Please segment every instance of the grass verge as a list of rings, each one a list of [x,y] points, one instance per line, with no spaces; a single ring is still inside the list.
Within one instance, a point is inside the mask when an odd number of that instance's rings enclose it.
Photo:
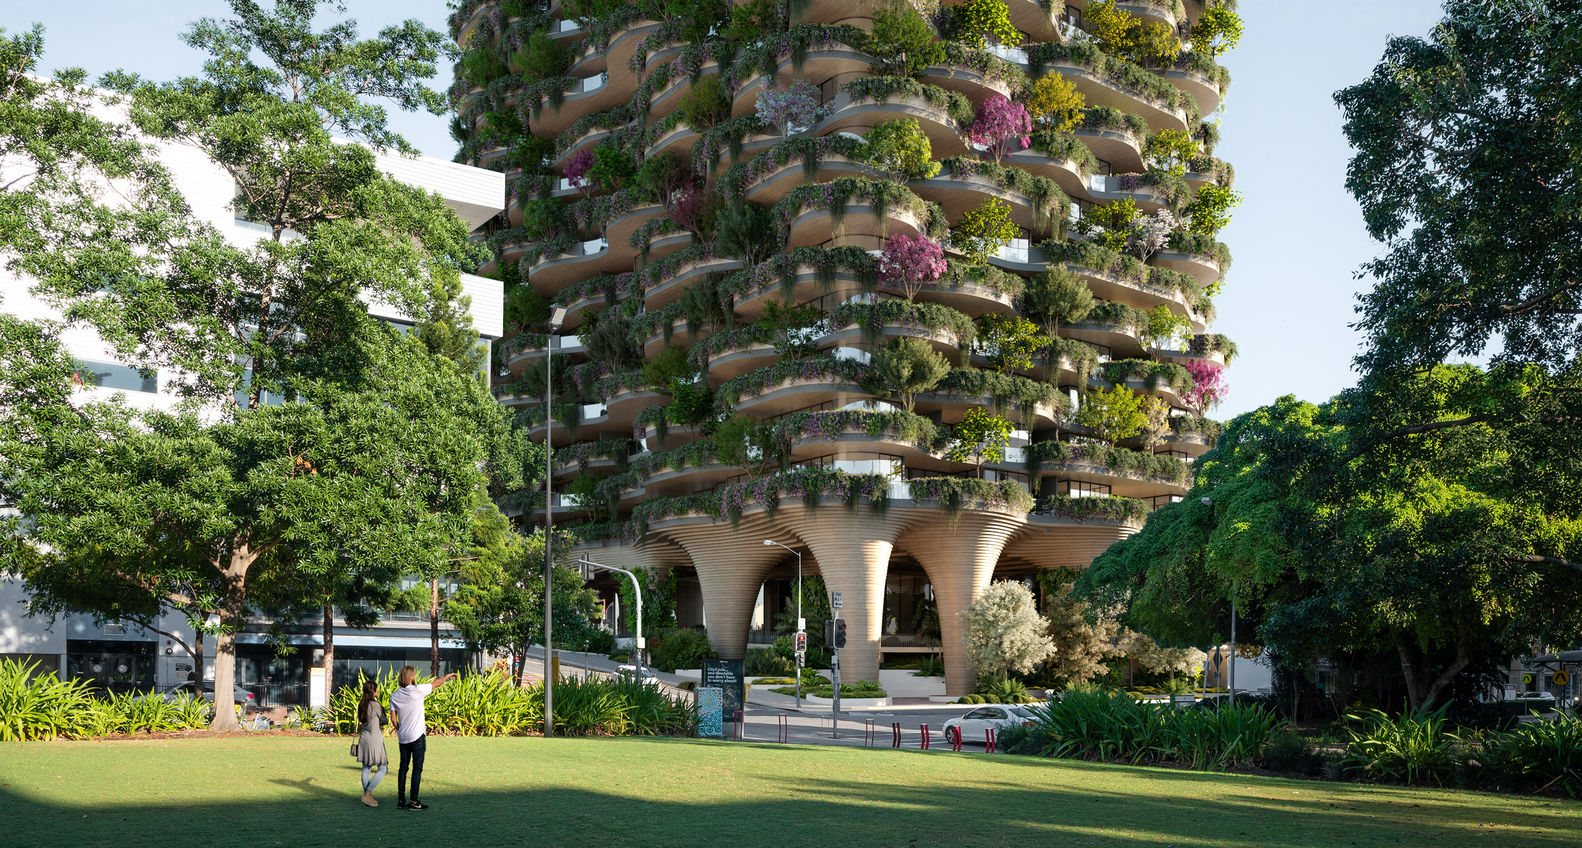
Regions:
[[[0,744],[0,831],[8,848],[35,846],[220,845],[229,846],[464,845],[469,846],[744,846],[1123,845],[1152,846],[1582,845],[1582,803],[1431,789],[1324,783],[1018,757],[663,739],[431,738],[423,794],[432,810],[408,813],[395,808],[395,745],[391,774],[376,792],[380,809],[363,808],[347,739],[263,735],[238,738]]]

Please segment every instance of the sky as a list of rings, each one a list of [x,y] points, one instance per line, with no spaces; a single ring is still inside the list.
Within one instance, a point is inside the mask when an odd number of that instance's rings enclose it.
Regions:
[[[1390,35],[1425,35],[1439,16],[1438,0],[1335,0],[1320,7],[1283,0],[1243,0],[1239,9],[1247,28],[1241,46],[1221,58],[1234,76],[1223,110],[1222,140],[1215,153],[1235,166],[1242,202],[1221,237],[1236,258],[1219,299],[1216,328],[1236,342],[1241,353],[1227,374],[1231,394],[1214,416],[1226,420],[1288,394],[1317,403],[1355,383],[1351,362],[1360,340],[1351,327],[1356,292],[1368,286],[1354,272],[1380,249],[1366,234],[1358,207],[1343,186],[1350,153],[1332,94],[1365,78],[1377,63]],[[9,4],[0,25],[13,33],[39,22],[46,26],[45,72],[76,65],[94,76],[119,67],[159,81],[200,72],[202,57],[178,39],[189,23],[203,16],[225,17],[227,6],[218,0],[167,0],[143,4],[82,0],[72,3]],[[409,17],[443,32],[448,12],[444,0],[346,0],[347,13],[368,33]],[[391,125],[425,154],[448,160],[455,151],[445,117],[394,112]],[[442,91],[450,85],[448,66],[431,85]]]

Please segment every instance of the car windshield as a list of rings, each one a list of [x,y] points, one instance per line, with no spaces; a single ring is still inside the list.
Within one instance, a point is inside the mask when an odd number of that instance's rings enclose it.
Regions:
[[[1033,719],[1037,717],[1027,708],[1020,707],[1011,708],[1011,712],[1016,716],[1027,719]]]

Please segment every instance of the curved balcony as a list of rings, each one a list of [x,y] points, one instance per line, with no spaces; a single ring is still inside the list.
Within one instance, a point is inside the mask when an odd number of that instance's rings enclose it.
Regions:
[[[706,326],[697,327],[695,333],[688,333],[686,319],[679,319],[673,323],[668,338],[665,333],[661,332],[650,335],[644,340],[644,357],[650,359],[661,354],[668,348],[674,346],[681,346],[689,349],[693,345],[713,335],[716,330]]]
[[[814,177],[809,177],[800,158],[793,160],[764,176],[745,191],[746,200],[763,205],[774,205],[792,189],[803,184],[827,182],[843,177],[858,177],[868,179],[884,179],[886,175],[871,166],[838,154],[826,154],[820,159],[818,172]]]
[[[1074,261],[1067,261],[1063,263],[1067,270],[1083,278],[1093,295],[1102,300],[1111,301],[1144,310],[1163,305],[1179,315],[1193,316],[1191,304],[1182,292],[1138,280],[1131,279],[1112,272],[1093,268]]]
[[[1168,382],[1160,380],[1151,384],[1149,380],[1127,375],[1124,379],[1113,384],[1115,388],[1123,387],[1141,396],[1154,396],[1166,401],[1174,407],[1184,407],[1185,403],[1174,388]],[[1100,376],[1089,379],[1090,385],[1098,387],[1108,387],[1113,385]],[[1115,358],[1120,358],[1118,354]]]
[[[1074,488],[1079,492],[1091,492],[1097,487],[1107,488],[1109,496],[1148,499],[1171,495],[1184,495],[1191,488],[1174,480],[1112,467],[1091,460],[1075,459],[1065,461],[1041,463],[1039,487],[1075,483],[1087,485],[1067,488],[1062,494],[1068,494]],[[1019,470],[1012,466],[1009,470]]]
[[[1086,67],[1066,58],[1054,58],[1045,63],[1044,70],[1057,72],[1072,82],[1089,106],[1103,106],[1141,115],[1154,131],[1166,129],[1189,130],[1189,116],[1183,109],[1161,102],[1131,90]]]
[[[1009,151],[1002,159],[1005,164],[1018,167],[1032,174],[1053,180],[1066,195],[1073,197],[1086,197],[1088,191],[1089,175],[1084,172],[1083,166],[1068,156],[1054,156],[1035,149]]]
[[[1064,324],[1060,328],[1062,336],[1109,349],[1113,357],[1120,359],[1141,357],[1146,355],[1147,348],[1137,336],[1131,327],[1123,324],[1093,321],[1084,321]]]
[[[1050,363],[1043,357],[1033,357],[1031,366],[1024,369],[1014,369],[1009,373],[1057,385],[1084,384],[1090,376],[1079,369],[1070,358],[1062,354],[1053,364],[1053,368],[1047,367]],[[986,370],[990,368],[989,358],[984,354],[975,352],[970,354],[970,362],[975,367]]]
[[[755,395],[741,398],[735,406],[738,411],[752,413],[754,417],[765,418],[830,403],[836,407],[873,397],[860,386],[836,376],[809,379],[791,378],[774,385]]]
[[[606,414],[600,423],[601,431],[621,432],[628,433],[632,432],[635,418],[644,410],[666,400],[666,396],[645,387],[624,387],[616,394],[605,401]]]
[[[649,121],[656,121],[668,116],[678,109],[683,99],[692,90],[693,80],[690,75],[682,74],[663,89],[652,95],[649,104]],[[699,76],[717,75],[722,71],[718,62],[710,62],[702,66]]]
[[[881,218],[873,207],[864,202],[848,202],[844,207],[844,214],[839,224],[844,237],[867,236],[882,238],[897,234],[912,235],[925,233],[927,229],[922,216],[906,208],[887,208]],[[837,229],[834,217],[827,208],[813,208],[802,211],[791,221],[789,238],[786,244],[787,249],[824,244]]]
[[[793,74],[793,62],[789,57],[778,63],[774,77],[785,82],[795,76],[814,81],[827,80],[842,74],[868,74],[870,65],[875,61],[872,57],[849,46],[840,44],[829,48],[806,51],[801,73]],[[758,73],[744,81],[732,98],[732,117],[739,117],[754,113],[759,92],[768,80],[764,74]]]
[[[1199,457],[1213,448],[1215,440],[1211,437],[1200,433],[1171,433],[1166,435],[1161,447],[1165,449],[1186,453],[1193,458]]]
[[[955,335],[945,329],[914,326],[886,322],[870,332],[854,322],[837,328],[813,341],[814,345],[822,350],[833,350],[844,348],[863,350],[879,347],[895,339],[908,337],[922,339],[954,366],[960,366],[962,357],[961,344]]]
[[[965,95],[974,102],[978,102],[992,93],[999,94],[1010,100],[1017,92],[1017,87],[1005,81],[993,79],[988,75],[968,67],[948,66],[928,66],[921,71],[921,80],[930,84]]]
[[[981,204],[986,197],[996,198],[1009,204],[1013,222],[1020,228],[1031,230],[1048,227],[1050,222],[1035,215],[1036,201],[1013,187],[998,185],[992,177],[984,174],[953,174],[943,170],[937,177],[907,182],[907,187],[923,199],[939,203],[949,220],[958,220],[969,211]],[[1058,209],[1056,215],[1066,210]]]
[[[1142,141],[1131,133],[1114,129],[1077,127],[1071,134],[1078,139],[1099,159],[1111,163],[1112,170],[1123,172],[1142,172],[1146,170],[1146,163],[1142,154]]]
[[[690,167],[692,163],[693,146],[699,141],[700,135],[687,125],[681,124],[659,136],[648,149],[646,156],[661,155],[667,153],[674,155],[683,163]]]
[[[557,355],[571,356],[574,364],[588,361],[586,350],[575,336],[551,336],[548,349]],[[505,364],[514,377],[519,377],[529,364],[539,361],[546,355],[546,348],[542,347],[525,348],[510,355]]]
[[[662,435],[659,427],[653,424],[645,424],[640,434],[634,425],[632,435],[642,441],[648,450],[656,452],[702,441],[704,436],[700,425],[670,425]]]
[[[1159,75],[1174,86],[1192,97],[1197,102],[1201,115],[1210,115],[1220,104],[1223,97],[1223,89],[1219,81],[1212,75],[1197,68],[1187,67],[1178,67],[1155,70]]]
[[[960,423],[970,408],[996,409],[995,399],[989,396],[971,396],[949,392],[934,391],[917,395],[916,410],[919,414],[939,413],[942,423],[952,425]],[[1031,421],[1022,421],[1022,411],[1013,407],[1007,411],[1007,416],[1018,428],[1031,431],[1053,427],[1060,419],[1058,410],[1054,404],[1042,403],[1034,407]]]
[[[552,297],[556,292],[575,281],[602,274],[608,274],[630,267],[630,258],[622,259],[617,251],[611,250],[611,244],[606,238],[574,242],[564,251],[557,254],[544,256],[528,267],[528,273],[532,286],[539,294]],[[507,260],[514,258],[511,254],[518,251],[506,250]]]
[[[614,129],[604,129],[596,128],[586,132],[566,147],[562,153],[558,154],[552,164],[552,169],[559,173],[564,173],[564,169],[578,152],[583,149],[592,147],[618,131]]]
[[[740,270],[743,266],[739,260],[723,257],[710,257],[696,260],[678,267],[669,278],[649,288],[645,295],[645,310],[654,311],[679,299],[684,289],[701,276],[710,273]]]
[[[707,377],[710,383],[716,387],[727,380],[771,365],[780,358],[773,345],[765,343],[753,343],[743,348],[722,351],[709,355],[707,362]]]
[[[587,30],[578,21],[563,19],[553,19],[548,32],[552,39],[559,41],[567,41],[581,39],[587,35]]]
[[[1219,279],[1225,273],[1218,263],[1211,257],[1164,251],[1155,254],[1154,261],[1158,266],[1190,275],[1202,285],[1208,285]]]
[[[889,120],[901,118],[915,118],[930,142],[932,155],[936,158],[968,154],[969,150],[954,121],[944,107],[932,103],[920,96],[905,94],[895,94],[885,97],[883,102],[868,100],[856,103],[848,92],[841,92],[830,103],[831,113],[807,132],[812,135],[824,135],[847,128],[868,128]]]

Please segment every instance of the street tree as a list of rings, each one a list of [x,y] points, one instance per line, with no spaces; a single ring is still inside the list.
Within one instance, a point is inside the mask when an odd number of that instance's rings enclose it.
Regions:
[[[1049,635],[1050,622],[1038,613],[1031,590],[1017,581],[995,581],[967,608],[959,613],[963,627],[962,648],[981,676],[991,675],[1003,682],[1011,672],[1028,672],[1050,655],[1055,646]]]

